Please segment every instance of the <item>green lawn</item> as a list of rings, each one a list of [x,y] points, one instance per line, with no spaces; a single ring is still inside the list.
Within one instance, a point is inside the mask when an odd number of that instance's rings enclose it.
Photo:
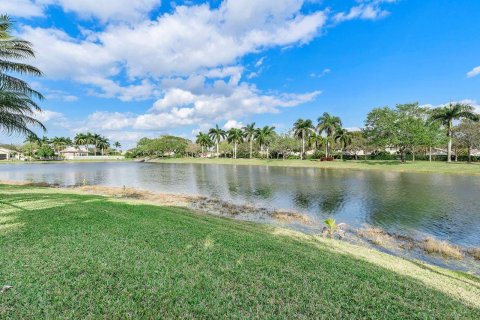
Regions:
[[[213,164],[248,165],[282,166],[297,167],[311,167],[341,169],[372,170],[381,170],[401,172],[426,172],[439,173],[470,174],[480,175],[480,163],[474,163],[470,164],[461,162],[455,163],[419,161],[403,163],[396,161],[370,160],[366,161],[362,160],[354,161],[343,161],[339,160],[328,162],[323,162],[316,160],[280,160],[250,159],[239,159],[221,158],[217,159],[193,158],[166,158],[164,159],[151,160],[154,162],[175,163],[190,163]]]
[[[197,214],[180,208],[127,203],[98,196],[76,194],[72,191],[33,187],[0,185],[0,287],[11,284],[13,288],[0,294],[0,318],[21,318],[25,319],[64,318],[146,319],[153,318],[232,318],[309,319],[313,318],[338,319],[367,318],[390,319],[480,319],[480,282],[478,278],[394,257],[369,249],[256,224]]]

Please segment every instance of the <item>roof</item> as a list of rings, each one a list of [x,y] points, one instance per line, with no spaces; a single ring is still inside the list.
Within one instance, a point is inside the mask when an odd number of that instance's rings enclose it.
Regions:
[[[0,152],[3,153],[15,153],[16,151],[14,150],[1,147],[0,148]]]
[[[61,153],[88,153],[88,150],[84,147],[78,147],[70,146],[66,148],[63,150],[59,152]]]

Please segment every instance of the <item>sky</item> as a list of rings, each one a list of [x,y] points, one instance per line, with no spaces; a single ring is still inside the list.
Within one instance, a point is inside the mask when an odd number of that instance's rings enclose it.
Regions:
[[[480,109],[480,25],[478,21],[480,0],[254,0],[169,1],[149,0],[0,0],[0,11],[9,14],[15,22],[15,36],[32,41],[37,58],[29,62],[45,72],[42,78],[25,78],[47,98],[39,104],[45,111],[36,115],[48,128],[47,136],[73,136],[79,132],[95,132],[122,143],[124,148],[133,147],[139,138],[171,134],[192,138],[200,131],[206,131],[216,124],[227,129],[255,122],[258,126],[273,125],[281,132],[288,130],[299,117],[315,120],[325,112],[340,116],[345,127],[352,129],[362,127],[365,117],[372,108],[414,102],[424,105],[437,106],[453,101],[465,101]],[[20,143],[24,137],[0,135],[0,143]]]

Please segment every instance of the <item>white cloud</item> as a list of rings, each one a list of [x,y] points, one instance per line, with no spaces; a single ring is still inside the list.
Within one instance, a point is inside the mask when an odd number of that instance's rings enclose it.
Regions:
[[[235,120],[229,120],[224,124],[223,128],[226,130],[228,130],[234,128],[242,128],[244,126],[242,122],[239,122]]]
[[[480,113],[480,105],[476,100],[472,99],[462,99],[464,100],[452,101],[437,105],[429,104],[420,105],[422,106],[420,107],[431,108],[436,108],[448,106],[450,104],[457,104],[455,103],[466,104],[472,106],[475,110],[475,112]]]
[[[339,12],[333,16],[333,20],[337,23],[355,19],[372,20],[379,19],[385,17],[390,14],[390,12],[382,8],[380,4],[387,3],[393,3],[398,1],[396,0],[358,0],[359,4],[353,7],[347,12]]]
[[[33,0],[0,0],[0,7],[2,13],[7,13],[12,16],[23,17],[28,18],[35,17],[39,17],[44,15],[42,7],[34,2]]]
[[[35,111],[33,117],[38,120],[42,123],[47,126],[47,129],[52,127],[55,128],[68,128],[70,125],[70,123],[63,113],[58,112],[44,109],[41,112]]]
[[[96,18],[102,22],[114,21],[131,22],[139,21],[147,17],[149,12],[160,5],[160,0],[68,0],[0,0],[0,6],[3,12],[8,12],[11,16],[27,17],[25,18],[44,16],[48,6],[57,6],[62,8],[66,12],[71,12],[77,14],[81,19],[86,19]]]
[[[480,66],[473,68],[472,70],[467,73],[467,77],[469,78],[474,77],[480,74]]]
[[[318,73],[312,72],[314,73],[310,73],[310,77],[315,78],[320,78],[330,73],[332,69],[326,68],[321,71],[323,72]]]

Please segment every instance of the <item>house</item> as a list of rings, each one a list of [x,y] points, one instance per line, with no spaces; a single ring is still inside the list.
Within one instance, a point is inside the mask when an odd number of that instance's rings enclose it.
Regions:
[[[77,147],[73,146],[70,146],[60,151],[60,155],[61,155],[67,160],[72,160],[76,158],[77,157],[87,157],[88,155],[88,149],[82,146]]]
[[[17,152],[13,150],[8,149],[1,147],[0,148],[0,160],[9,160],[14,157],[14,156]]]

